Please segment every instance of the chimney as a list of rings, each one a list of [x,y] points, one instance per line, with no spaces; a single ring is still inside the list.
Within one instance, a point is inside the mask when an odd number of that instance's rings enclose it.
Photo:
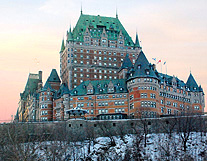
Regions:
[[[153,69],[155,72],[156,68],[156,65],[154,63],[153,65]]]
[[[40,71],[38,72],[39,76],[39,81],[38,86],[38,90],[42,89],[42,71]]]
[[[42,71],[39,71],[39,82],[42,82]]]

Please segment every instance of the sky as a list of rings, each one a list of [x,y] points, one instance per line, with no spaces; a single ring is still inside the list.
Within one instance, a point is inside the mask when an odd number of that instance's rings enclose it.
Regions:
[[[152,58],[159,60],[166,61],[166,65],[161,67],[161,63],[157,65],[158,71],[172,75],[174,75],[186,82],[191,70],[191,72],[199,85],[201,84],[206,94],[207,92],[207,62],[207,12],[206,8],[207,4],[207,0],[138,0],[113,0],[34,0],[0,0],[0,79],[0,122],[10,121],[16,113],[21,92],[23,92],[28,78],[29,73],[38,73],[39,69],[43,71],[43,83],[47,79],[52,69],[56,69],[59,74],[59,53],[62,39],[66,36],[66,32],[70,26],[74,27],[80,15],[81,5],[82,5],[83,14],[97,15],[115,17],[117,11],[119,19],[134,41],[137,30],[143,51],[150,62],[154,63]]]

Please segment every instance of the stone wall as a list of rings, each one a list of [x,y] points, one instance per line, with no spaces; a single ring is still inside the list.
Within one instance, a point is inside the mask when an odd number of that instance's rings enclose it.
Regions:
[[[0,130],[1,136],[5,135],[8,133],[13,135],[25,141],[40,140],[57,140],[78,141],[87,139],[91,140],[97,137],[106,136],[110,138],[116,135],[123,136],[126,134],[138,133],[142,135],[146,135],[150,133],[167,133],[169,134],[175,132],[183,132],[187,133],[191,131],[207,131],[207,116],[187,116],[183,117],[177,117],[141,119],[134,119],[112,120],[83,120],[77,119],[65,121],[53,122],[22,123],[0,124]]]

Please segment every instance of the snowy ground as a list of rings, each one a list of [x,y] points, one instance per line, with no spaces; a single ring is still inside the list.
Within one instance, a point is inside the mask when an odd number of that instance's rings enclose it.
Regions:
[[[108,137],[100,137],[93,140],[87,140],[83,142],[77,142],[69,143],[57,141],[48,142],[36,143],[35,144],[36,149],[35,154],[37,156],[37,160],[53,160],[53,158],[57,160],[92,160],[96,161],[103,160],[109,160],[113,161],[118,160],[137,160],[138,157],[143,160],[178,160],[184,160],[188,161],[193,160],[199,161],[198,160],[204,161],[207,160],[207,142],[206,133],[192,132],[189,136],[187,143],[187,149],[185,153],[183,150],[183,143],[182,136],[179,134],[173,133],[171,137],[167,134],[148,134],[146,148],[144,145],[144,139],[143,135],[126,135],[122,137],[118,136]]]

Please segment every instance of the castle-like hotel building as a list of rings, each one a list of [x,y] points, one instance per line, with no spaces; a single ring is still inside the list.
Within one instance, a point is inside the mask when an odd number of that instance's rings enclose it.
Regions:
[[[137,33],[135,42],[134,43],[120,22],[116,14],[116,18],[108,17],[86,15],[81,13],[80,17],[74,29],[67,31],[67,38],[65,42],[63,39],[60,54],[60,78],[54,68],[43,87],[41,70],[38,74],[30,74],[24,92],[20,96],[19,106],[16,115],[16,119],[20,121],[45,121],[66,120],[70,118],[72,108],[77,111],[73,115],[82,114],[81,110],[86,111],[85,117],[88,119],[116,119],[129,118],[154,117],[190,114],[203,114],[205,105],[203,89],[196,82],[191,73],[186,83],[176,77],[161,73],[156,70],[156,66],[148,61],[140,46]]]

